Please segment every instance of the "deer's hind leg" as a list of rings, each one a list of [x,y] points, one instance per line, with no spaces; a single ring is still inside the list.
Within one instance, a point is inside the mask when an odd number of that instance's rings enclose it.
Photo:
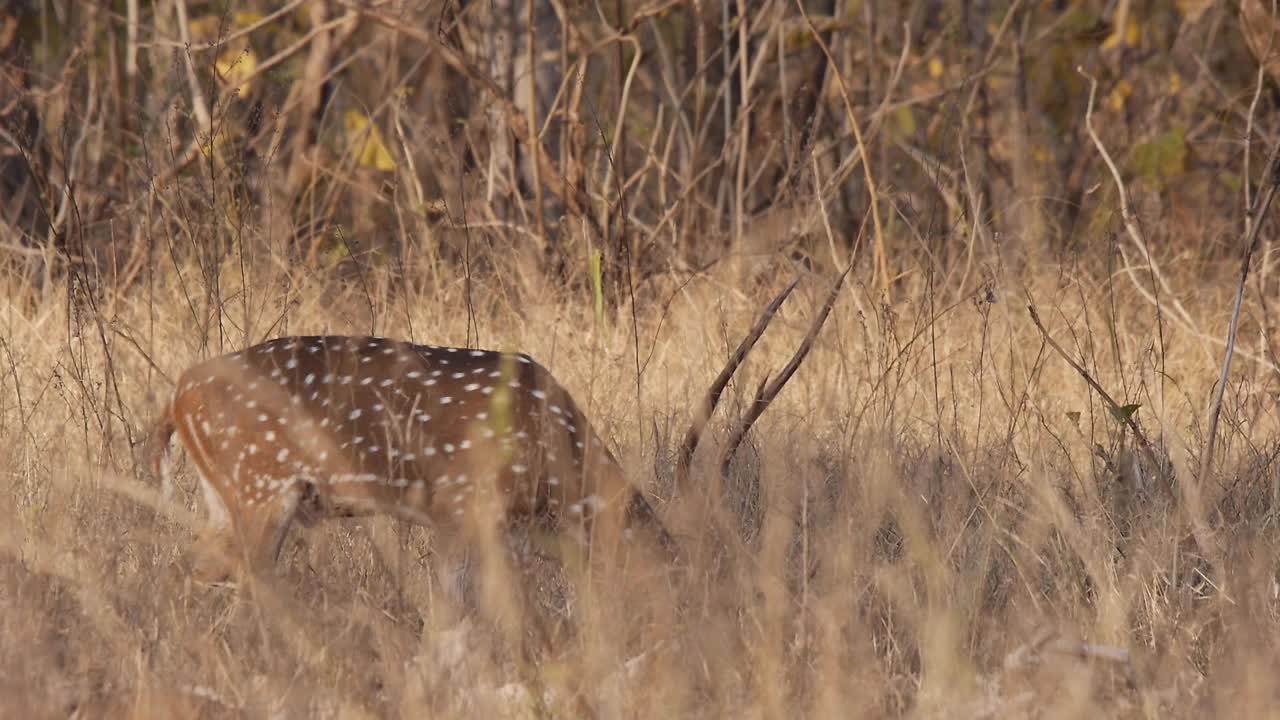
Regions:
[[[225,582],[240,574],[268,571],[273,568],[278,558],[289,528],[297,516],[310,487],[304,482],[294,482],[279,490],[263,497],[245,497],[225,498],[202,476],[207,505],[223,508],[221,513],[210,509],[210,524],[200,533],[194,547],[193,577],[205,583]]]

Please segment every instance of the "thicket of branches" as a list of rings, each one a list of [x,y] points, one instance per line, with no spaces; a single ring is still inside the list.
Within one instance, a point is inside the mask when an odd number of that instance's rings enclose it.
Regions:
[[[1090,76],[1098,78],[1095,125],[1116,156],[1152,245],[1164,256],[1214,258],[1235,247],[1251,196],[1247,171],[1261,165],[1275,93],[1249,49],[1265,59],[1274,32],[1265,0],[1236,2],[892,0],[636,1],[519,0],[372,3],[355,0],[100,2],[7,0],[0,13],[0,259],[37,289],[59,274],[81,271],[91,287],[133,283],[157,256],[196,256],[210,269],[231,254],[267,249],[333,273],[377,267],[399,274],[410,256],[460,272],[519,266],[568,283],[595,283],[607,299],[657,273],[687,274],[732,259],[747,270],[787,260],[831,271],[856,257],[873,283],[891,298],[895,282],[926,269],[964,293],[1002,267],[1097,246],[1119,227],[1116,188],[1106,181],[1084,123]]]

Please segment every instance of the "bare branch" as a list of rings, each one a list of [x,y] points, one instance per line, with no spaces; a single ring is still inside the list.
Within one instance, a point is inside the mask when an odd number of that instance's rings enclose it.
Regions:
[[[687,485],[689,466],[704,429],[714,411],[725,388],[750,351],[766,330],[773,317],[786,299],[800,282],[798,277],[781,291],[764,309],[749,333],[745,336],[709,389],[701,405],[695,414],[686,433],[677,458],[675,480],[677,492]]]
[[[788,363],[773,380],[761,385],[757,391],[755,400],[742,421],[732,434],[721,459],[721,474],[725,473],[747,433],[798,369],[810,350],[832,309],[845,279],[852,268],[851,262],[837,278],[823,306],[813,321],[808,332]]]
[[[1280,177],[1280,140],[1272,148],[1268,162],[1268,176],[1265,180],[1266,189],[1258,198],[1257,207],[1250,210],[1240,270],[1240,278],[1235,294],[1221,371],[1211,405],[1206,448],[1201,458],[1200,477],[1202,481],[1208,478],[1215,449],[1217,427],[1234,351],[1241,307],[1252,258],[1256,249],[1259,230],[1273,200]]]
[[[1132,413],[1126,412],[1092,376],[1085,368],[1075,361],[1057,341],[1050,335],[1039,317],[1034,305],[1028,305],[1028,311],[1033,322],[1048,345],[1066,361],[1099,396],[1107,406],[1113,416],[1123,421],[1138,441],[1144,456],[1154,471],[1165,477],[1164,464],[1158,461],[1151,444],[1145,433],[1132,417]],[[1165,484],[1169,485],[1167,476]]]

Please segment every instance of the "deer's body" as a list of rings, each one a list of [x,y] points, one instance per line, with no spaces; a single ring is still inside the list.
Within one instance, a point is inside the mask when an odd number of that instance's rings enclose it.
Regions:
[[[274,563],[291,521],[310,523],[327,516],[389,514],[434,527],[442,537],[471,543],[475,530],[503,530],[517,522],[537,521],[558,529],[588,529],[593,546],[602,541],[614,546],[628,527],[642,528],[670,550],[670,539],[641,494],[625,478],[621,468],[565,389],[528,355],[419,345],[384,338],[284,337],[195,365],[183,374],[156,433],[163,449],[174,431],[198,470],[211,520],[199,571],[206,576],[225,576],[230,567],[208,567],[209,550],[232,562],[241,557],[256,567]]]

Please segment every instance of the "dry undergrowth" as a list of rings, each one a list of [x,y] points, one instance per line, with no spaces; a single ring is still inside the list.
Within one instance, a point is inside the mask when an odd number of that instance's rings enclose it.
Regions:
[[[291,535],[278,576],[238,589],[193,586],[183,574],[183,551],[201,511],[189,466],[180,466],[176,504],[165,504],[132,464],[171,377],[200,356],[242,344],[241,320],[286,317],[275,332],[369,332],[370,306],[377,333],[442,343],[467,343],[465,303],[457,286],[423,298],[408,290],[324,288],[278,267],[259,278],[252,306],[224,314],[225,342],[206,348],[178,280],[160,273],[148,291],[97,300],[96,314],[64,306],[56,293],[37,305],[4,304],[0,452],[4,469],[0,563],[0,714],[16,717],[112,716],[469,717],[526,712],[540,695],[553,716],[576,716],[586,704],[603,717],[818,716],[1008,717],[1104,713],[1108,716],[1257,716],[1280,701],[1274,510],[1276,426],[1269,372],[1246,360],[1229,392],[1216,477],[1195,479],[1202,419],[1220,349],[1213,340],[1166,326],[1161,340],[1149,305],[1094,276],[1029,276],[980,299],[930,298],[920,287],[891,313],[875,311],[874,291],[856,283],[845,291],[809,359],[755,428],[712,500],[718,446],[763,376],[785,364],[826,290],[825,280],[807,279],[779,315],[723,403],[687,489],[672,488],[673,453],[693,407],[759,309],[762,300],[724,292],[710,280],[670,289],[670,311],[639,313],[640,395],[629,311],[599,327],[580,298],[514,302],[495,284],[474,289],[482,345],[520,347],[540,358],[575,394],[692,553],[688,572],[620,585],[568,577],[547,564],[533,573],[548,613],[571,607],[571,630],[537,668],[515,665],[506,640],[483,629],[457,634],[456,615],[433,596],[428,533],[386,521],[329,523]],[[1042,342],[1019,297],[1032,297],[1049,330],[1119,402],[1141,404],[1135,418],[1171,466],[1175,495],[1085,383]],[[1220,327],[1230,282],[1183,300],[1203,327]],[[1215,543],[1206,551],[1192,537],[1193,520],[1208,525]]]

